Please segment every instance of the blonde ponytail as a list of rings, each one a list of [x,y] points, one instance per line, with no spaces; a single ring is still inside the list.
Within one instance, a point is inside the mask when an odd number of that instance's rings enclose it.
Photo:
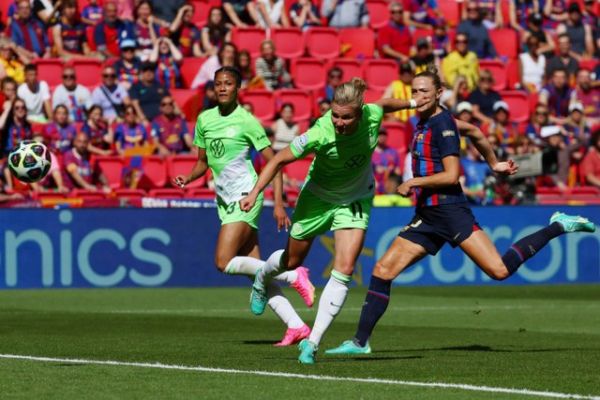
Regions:
[[[353,105],[360,110],[364,104],[363,96],[367,86],[365,81],[362,79],[354,76],[351,80],[340,85],[335,89],[334,94],[333,103],[340,105]]]

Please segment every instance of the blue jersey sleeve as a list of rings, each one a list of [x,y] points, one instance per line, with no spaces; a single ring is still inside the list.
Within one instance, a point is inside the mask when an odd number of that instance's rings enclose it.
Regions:
[[[460,156],[460,139],[457,127],[455,122],[449,113],[433,127],[433,136],[439,150],[440,159],[452,155]]]

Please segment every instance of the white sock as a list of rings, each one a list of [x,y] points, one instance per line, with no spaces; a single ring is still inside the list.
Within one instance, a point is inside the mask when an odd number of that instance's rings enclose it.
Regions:
[[[229,262],[224,272],[233,275],[245,275],[254,277],[258,269],[263,267],[267,264],[263,261],[252,257],[236,256]],[[272,279],[290,284],[294,282],[297,278],[297,272],[293,271],[285,271],[276,276]]]
[[[314,325],[308,340],[317,345],[319,344],[324,334],[340,311],[346,299],[348,290],[348,285],[351,280],[351,276],[346,275],[334,270],[321,295]]]
[[[273,277],[285,271],[280,265],[281,258],[283,254],[284,250],[280,249],[271,254],[266,261],[264,266],[261,272],[256,275],[257,281],[264,285],[266,281],[268,281]]]
[[[288,328],[296,329],[302,327],[304,324],[303,320],[298,315],[289,301],[283,294],[278,286],[272,282],[267,285],[268,304],[275,314],[286,324]]]

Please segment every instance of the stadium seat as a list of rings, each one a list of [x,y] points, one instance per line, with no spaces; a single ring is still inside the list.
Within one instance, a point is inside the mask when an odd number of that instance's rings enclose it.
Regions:
[[[233,28],[232,35],[232,42],[237,46],[238,50],[244,49],[250,52],[252,60],[254,60],[260,56],[260,48],[261,44],[266,38],[266,31],[261,28],[250,27],[246,28]]]
[[[386,129],[388,138],[387,145],[395,149],[400,153],[407,153],[408,147],[410,140],[410,131],[408,127],[405,123],[397,122],[385,122],[381,125]]]
[[[195,121],[201,109],[201,105],[200,98],[199,94],[197,90],[187,89],[170,89],[170,92],[174,100],[180,109],[184,114],[187,120]]]
[[[378,59],[372,59],[366,61],[364,64],[364,78],[370,89],[374,89],[384,91],[392,81],[398,78],[398,65],[394,60]]]
[[[492,75],[494,80],[493,89],[499,91],[506,89],[507,77],[507,73],[506,64],[501,62],[497,60],[484,60],[479,60],[479,70],[481,71],[486,69],[490,71]]]
[[[343,51],[343,57],[365,59],[374,57],[375,43],[375,39],[374,32],[368,28],[345,28],[339,30],[341,45],[343,50],[347,48],[347,50]]]
[[[510,120],[518,123],[529,120],[530,116],[530,105],[529,98],[525,92],[512,90],[505,91],[501,91],[500,94],[503,100],[509,105],[510,113]]]
[[[367,0],[366,4],[369,15],[369,26],[373,29],[377,30],[387,25],[388,21],[390,20],[389,5],[388,1],[382,0]]]
[[[144,197],[147,195],[145,191],[141,189],[118,189],[114,191],[115,195],[120,198],[135,199],[140,199]]]
[[[456,0],[438,0],[438,8],[441,13],[443,17],[451,27],[455,27],[459,24],[461,20],[460,9],[460,3]]]
[[[182,62],[180,71],[181,73],[182,83],[184,88],[190,88],[193,81],[195,77],[199,70],[206,60],[205,58],[197,57],[186,57]]]
[[[295,181],[299,183],[305,181],[308,172],[313,160],[304,158],[306,159],[298,159],[292,163],[286,165],[283,170],[284,174],[291,180]]]
[[[318,27],[308,29],[305,33],[305,41],[308,54],[312,57],[319,59],[331,59],[339,57],[341,41],[338,32],[332,28],[322,28]]]
[[[254,115],[262,122],[272,121],[275,116],[275,101],[273,92],[266,90],[252,90],[240,93],[240,99],[242,103],[248,103],[252,105]]]
[[[64,193],[52,192],[53,191],[43,192],[39,192],[35,191],[30,193],[33,199],[38,200],[55,200],[65,199],[66,197]]]
[[[157,188],[161,188],[165,186],[167,182],[167,174],[165,162],[163,158],[158,156],[145,156],[142,161],[142,168],[143,174],[138,183],[138,188],[144,189]]]
[[[510,28],[499,28],[489,30],[490,39],[493,43],[495,48],[498,55],[507,57],[510,59],[514,59],[518,57],[519,51],[519,42],[518,35],[516,31]]]
[[[597,188],[593,186],[582,186],[578,187],[573,187],[569,189],[570,194],[585,195],[593,195],[600,196],[600,189]]]
[[[194,188],[192,189],[186,190],[185,197],[190,198],[205,200],[215,200],[216,196],[216,192],[212,189],[208,188]]]
[[[336,58],[331,61],[330,66],[333,67],[338,67],[342,69],[343,73],[342,77],[342,81],[347,81],[354,77],[358,77],[362,78],[363,74],[362,63],[357,60],[350,59],[346,58]]]
[[[506,65],[507,79],[507,89],[512,90],[520,88],[521,84],[521,80],[519,66],[519,60],[509,60]]]
[[[371,89],[369,88],[365,91],[364,96],[364,102],[367,103],[373,103],[377,101],[382,98],[384,91],[385,90]]]
[[[413,44],[417,44],[415,43],[421,38],[429,38],[433,35],[433,31],[432,29],[424,28],[416,28],[412,34],[412,38]]]
[[[106,178],[108,182],[111,189],[116,189],[121,188],[122,184],[123,171],[124,165],[124,159],[120,156],[97,156],[95,159],[100,169]]]
[[[97,46],[95,42],[94,33],[95,26],[87,26],[85,31],[86,37],[86,41],[90,49],[90,51],[95,51],[97,50]]]
[[[159,188],[157,189],[151,189],[148,193],[148,197],[163,198],[184,198],[185,193],[182,189],[176,188]]]
[[[277,56],[287,59],[302,57],[305,52],[304,36],[302,32],[299,28],[277,28],[272,30],[271,31],[271,38],[275,45]]]
[[[179,175],[188,175],[196,163],[198,159],[196,155],[173,155],[166,158],[166,163],[168,178],[168,182],[172,184],[172,181]],[[207,174],[186,185],[186,188],[198,188],[206,186]]]
[[[283,89],[275,92],[275,100],[276,108],[278,111],[282,104],[287,103],[291,103],[294,107],[294,121],[297,122],[310,119],[312,115],[312,96],[306,91],[298,89]]]
[[[75,59],[72,63],[74,69],[76,73],[78,83],[91,89],[96,87],[101,84],[102,63],[98,60],[90,59]]]
[[[208,20],[210,9],[213,7],[221,7],[221,0],[193,0],[188,3],[194,7],[194,13],[192,19],[196,26],[201,27],[205,26]]]
[[[104,200],[106,197],[105,193],[101,191],[94,191],[82,189],[74,189],[69,193],[68,197],[73,198],[79,198],[85,200]]]
[[[323,61],[313,58],[300,58],[291,60],[291,73],[294,78],[295,86],[300,89],[309,90],[322,90],[326,83],[326,67]]]
[[[44,81],[51,87],[59,86],[62,82],[63,62],[59,59],[41,59],[39,58],[34,60],[34,62],[38,69],[38,76],[39,80]]]
[[[583,59],[579,61],[579,68],[582,69],[586,69],[593,72],[597,64],[599,63],[598,59]],[[597,81],[600,77],[596,77]]]

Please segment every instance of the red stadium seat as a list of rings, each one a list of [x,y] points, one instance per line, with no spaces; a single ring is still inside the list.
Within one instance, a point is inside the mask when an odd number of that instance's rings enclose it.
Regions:
[[[68,197],[73,198],[73,197],[78,198],[80,198],[84,200],[104,200],[106,197],[105,193],[101,191],[94,191],[82,189],[74,189],[69,193]]]
[[[148,156],[143,158],[142,163],[142,168],[143,174],[138,183],[138,187],[143,189],[152,188],[161,188],[166,185],[168,176],[167,177],[166,164],[164,159],[158,156]]]
[[[144,197],[147,195],[145,191],[140,189],[118,189],[114,191],[115,195],[120,198],[133,199],[140,199]]]
[[[253,60],[260,56],[260,48],[261,44],[266,38],[266,31],[261,28],[249,27],[247,28],[233,28],[232,35],[232,42],[237,46],[238,50],[244,49],[249,51]]]
[[[377,101],[382,98],[384,91],[385,90],[371,89],[369,88],[365,91],[364,96],[364,102],[367,103],[373,103]]]
[[[214,190],[209,188],[194,188],[186,191],[186,193],[185,197],[206,200],[213,200],[216,198],[216,194]]]
[[[197,90],[187,89],[170,89],[170,92],[174,100],[180,109],[184,114],[187,120],[195,121],[201,109],[201,105],[200,98],[199,94]]]
[[[387,25],[388,21],[390,20],[389,5],[388,1],[382,0],[367,0],[366,4],[369,15],[369,26],[373,29],[379,29]]]
[[[205,58],[197,57],[188,57],[183,60],[180,71],[181,71],[182,84],[184,88],[190,88],[193,81],[200,68],[206,60]]]
[[[598,59],[583,59],[579,61],[579,68],[582,69],[586,69],[593,72],[597,64],[599,63]],[[597,81],[600,77],[596,77]]]
[[[172,181],[179,175],[188,175],[196,163],[198,159],[196,155],[173,155],[166,158],[166,164],[169,184],[172,184]],[[198,188],[206,186],[207,174],[186,185],[186,188]]]
[[[201,27],[205,26],[208,20],[210,9],[213,7],[221,7],[221,0],[193,0],[188,3],[194,7],[194,13],[192,19],[196,26]]]
[[[343,73],[342,77],[342,81],[347,81],[354,77],[363,77],[363,72],[362,63],[357,60],[355,60],[344,58],[337,58],[331,61],[331,67],[338,67],[342,69]]]
[[[294,78],[295,86],[300,89],[309,90],[322,90],[326,83],[326,73],[327,75],[326,67],[323,61],[312,58],[291,59],[291,73]]]
[[[455,0],[438,0],[438,8],[441,13],[443,17],[448,23],[451,27],[455,27],[459,24],[461,20],[460,9],[460,3]]]
[[[507,88],[510,90],[519,89],[521,85],[521,80],[519,68],[519,60],[509,60],[506,65],[507,77]]]
[[[262,122],[272,121],[275,116],[275,101],[273,92],[266,90],[252,90],[250,91],[245,91],[240,94],[240,99],[242,103],[248,103],[252,105],[253,109],[253,114]]]
[[[304,182],[306,179],[306,177],[313,160],[304,158],[306,159],[299,159],[285,166],[283,170],[284,174],[291,180],[299,182]]]
[[[74,69],[76,73],[78,83],[89,88],[94,88],[101,84],[102,63],[98,60],[90,59],[87,60],[83,59],[75,59],[72,63]]]
[[[491,72],[494,80],[493,89],[499,91],[506,89],[507,79],[507,68],[505,64],[497,60],[479,60],[479,67],[480,71],[487,69]]]
[[[384,91],[393,80],[397,79],[398,75],[398,65],[394,60],[378,59],[373,59],[371,60],[367,60],[364,65],[364,77],[369,87],[369,88]]]
[[[50,192],[31,192],[31,195],[33,199],[40,200],[59,200],[64,199],[66,198],[65,194],[61,193],[54,192],[48,191]]]
[[[408,147],[410,140],[410,130],[407,124],[399,122],[385,122],[381,125],[386,129],[388,138],[387,141],[387,145],[395,149],[400,153],[407,153]]]
[[[500,28],[498,29],[492,29],[488,31],[497,53],[500,56],[504,56],[513,59],[517,58],[519,53],[519,42],[518,35],[516,31],[510,28]]]
[[[95,51],[97,50],[97,46],[95,42],[94,33],[95,26],[87,26],[85,31],[86,37],[86,41],[90,49],[90,51]]]
[[[600,196],[600,189],[597,188],[593,186],[583,186],[579,187],[573,187],[569,189],[570,194],[587,195],[593,195]]]
[[[148,193],[149,197],[164,198],[183,198],[185,193],[182,189],[174,188],[160,188],[158,189],[151,189]]]
[[[332,28],[310,28],[305,33],[305,41],[308,54],[312,57],[320,59],[330,59],[338,57],[340,53],[340,47],[341,41],[338,32]]]
[[[416,28],[413,33],[412,36],[413,43],[416,43],[421,38],[429,38],[433,35],[433,31],[432,29],[424,28]]]
[[[299,28],[276,28],[271,31],[271,38],[275,45],[277,56],[287,59],[302,57],[305,52],[304,36],[302,32]]]
[[[529,120],[530,116],[530,103],[529,98],[525,92],[519,91],[512,91],[508,90],[500,92],[502,99],[509,105],[510,113],[510,120],[518,123]]]
[[[124,163],[124,159],[120,156],[97,156],[95,159],[100,169],[106,178],[108,182],[111,189],[117,189],[121,187],[122,183]]]
[[[41,59],[39,58],[34,60],[38,70],[38,79],[47,83],[50,87],[54,87],[62,83],[63,62],[59,59]]]
[[[339,32],[342,49],[349,45],[350,46],[348,50],[343,52],[343,57],[365,59],[374,57],[375,43],[375,38],[374,33],[371,29],[365,28],[343,28]]]
[[[297,122],[310,119],[312,115],[312,96],[306,91],[298,89],[283,89],[275,92],[275,101],[277,110],[285,103],[291,103],[294,107],[294,121]]]

